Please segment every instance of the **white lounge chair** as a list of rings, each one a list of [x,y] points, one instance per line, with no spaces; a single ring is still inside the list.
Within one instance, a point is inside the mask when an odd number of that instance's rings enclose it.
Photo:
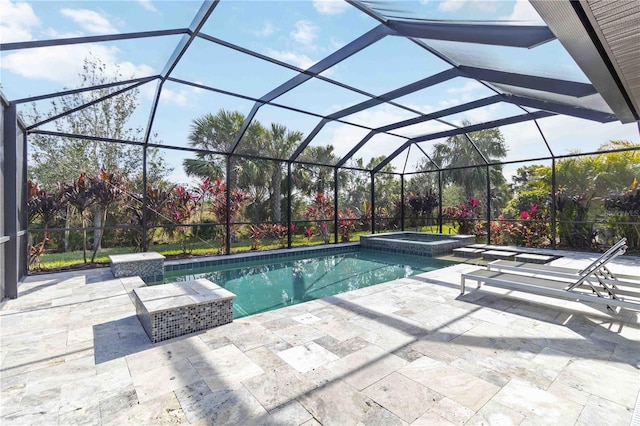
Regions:
[[[484,269],[461,274],[461,294],[465,293],[465,280],[474,280],[478,282],[478,289],[482,284],[491,285],[507,289],[571,300],[597,303],[607,305],[607,307],[616,306],[640,310],[640,286],[625,282],[621,284],[619,281],[608,280],[604,283],[598,281],[594,283],[583,278],[573,283],[524,275],[512,274],[496,271],[491,271]]]
[[[498,287],[559,298],[604,304],[609,308],[613,306],[640,310],[640,283],[629,282],[603,276],[599,271],[610,260],[618,255],[620,251],[624,252],[624,248],[618,247],[617,251],[612,251],[608,254],[609,260],[600,258],[581,271],[569,278],[569,274],[564,274],[558,279],[550,278],[552,272],[548,270],[543,274],[545,278],[501,271],[481,269],[461,274],[461,294],[465,293],[466,280],[475,280],[480,288],[482,284],[492,285]]]
[[[621,280],[640,281],[640,277],[637,276],[615,273],[608,268],[607,264],[616,257],[624,254],[627,248],[625,238],[623,238],[586,267],[581,269],[563,267],[523,262],[502,260],[498,260],[491,262],[487,265],[487,269],[495,271],[506,272],[538,276],[547,276],[557,279],[561,279],[574,280],[585,274],[592,274],[605,279],[612,280]]]

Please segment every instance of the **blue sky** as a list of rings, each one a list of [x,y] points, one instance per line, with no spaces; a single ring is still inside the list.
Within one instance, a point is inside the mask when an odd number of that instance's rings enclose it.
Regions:
[[[343,1],[237,1],[221,0],[202,32],[305,69],[375,26],[377,22]],[[155,30],[188,27],[201,2],[148,0],[130,1],[23,1],[0,0],[0,34],[3,43],[7,42]],[[76,87],[83,59],[90,54],[98,57],[111,66],[117,65],[125,76],[145,76],[160,73],[181,36],[3,52],[1,57],[2,91],[9,100]],[[377,95],[449,68],[448,64],[403,38],[387,37],[324,73],[327,77]],[[247,56],[197,38],[171,76],[258,98],[295,75],[294,71]],[[531,49],[499,48],[424,40],[460,63],[585,81],[585,77],[557,41]],[[186,147],[189,128],[193,118],[224,108],[248,113],[253,105],[250,101],[209,92],[170,82],[165,84],[153,129],[163,143]],[[390,2],[401,14],[439,20],[507,21],[514,24],[541,23],[540,19],[527,1],[424,1]],[[538,121],[555,153],[564,154],[577,149],[589,152],[612,138],[639,142],[637,125],[603,124],[563,117],[553,117]],[[401,98],[396,102],[421,112],[426,113],[493,95],[492,91],[471,79],[458,78]],[[313,79],[279,98],[275,102],[324,115],[365,100],[365,96]],[[508,161],[548,154],[533,123],[502,127],[509,149]],[[320,132],[313,145],[333,144],[338,154],[347,153],[368,131],[354,126],[333,122]],[[264,124],[277,122],[308,134],[318,122],[318,118],[264,105],[255,117]],[[350,123],[375,127],[414,117],[414,113],[387,104],[344,118]],[[464,119],[474,123],[522,114],[516,107],[502,103],[445,118],[456,125]],[[406,140],[401,137],[379,135],[355,155],[367,161],[373,156],[390,154]],[[153,83],[142,87],[133,125],[146,125],[155,87]],[[430,122],[397,131],[398,135],[408,137],[452,128],[442,123]],[[179,162],[186,154],[167,151],[166,156],[174,165],[173,180],[185,181]],[[414,148],[408,161],[409,169],[423,156]],[[392,163],[401,170],[405,160],[404,155]],[[429,153],[431,142],[421,145]],[[45,109],[49,102],[40,102],[38,107]],[[506,168],[511,174],[517,166]]]

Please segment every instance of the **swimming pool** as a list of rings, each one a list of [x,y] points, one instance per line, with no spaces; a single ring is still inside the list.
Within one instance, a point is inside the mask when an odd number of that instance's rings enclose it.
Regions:
[[[165,273],[165,282],[174,282],[205,278],[238,295],[234,301],[234,318],[238,318],[369,286],[441,268],[452,264],[451,262],[413,256],[401,256],[372,250],[352,249],[331,254],[324,253],[314,258],[295,256],[276,260],[246,261],[240,264],[225,264],[189,270],[172,271]]]

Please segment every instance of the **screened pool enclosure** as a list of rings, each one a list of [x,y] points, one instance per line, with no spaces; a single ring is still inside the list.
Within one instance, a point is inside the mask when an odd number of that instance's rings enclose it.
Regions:
[[[478,243],[597,251],[626,236],[632,253],[640,251],[640,62],[637,2],[581,2],[323,1],[224,1],[9,2],[3,3],[2,76],[2,123],[0,225],[2,297],[17,297],[17,282],[30,271],[102,262],[107,254],[148,250],[186,257],[355,241],[363,234],[405,230],[476,235]]]

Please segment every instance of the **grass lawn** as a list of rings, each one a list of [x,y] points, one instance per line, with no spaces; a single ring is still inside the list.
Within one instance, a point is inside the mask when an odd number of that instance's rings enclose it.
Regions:
[[[62,253],[45,253],[40,258],[40,271],[48,271],[73,267],[81,267],[84,263],[82,250]],[[214,241],[200,241],[188,244],[187,256],[219,255],[220,246]],[[150,250],[168,257],[179,257],[184,255],[181,243],[163,243],[150,246]],[[131,253],[137,250],[133,247],[102,248],[96,255],[95,264],[108,264],[110,255]],[[319,236],[314,236],[309,239],[300,235],[294,235],[292,239],[292,247],[312,246],[325,243]],[[237,242],[231,242],[231,252],[250,252],[253,241],[247,237]],[[279,241],[266,240],[260,245],[260,250],[268,250],[281,248]],[[356,232],[351,235],[350,241],[358,242],[360,235],[369,235],[371,232]],[[420,232],[437,232],[437,227],[421,227]],[[443,233],[455,233],[453,229],[443,224]],[[87,260],[90,261],[92,250],[87,250]],[[415,229],[407,229],[407,231],[415,231]],[[329,241],[333,243],[333,235]]]

